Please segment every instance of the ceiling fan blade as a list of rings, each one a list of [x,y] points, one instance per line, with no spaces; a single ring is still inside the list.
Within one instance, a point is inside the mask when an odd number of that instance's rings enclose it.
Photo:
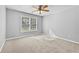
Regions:
[[[38,10],[33,10],[35,11],[31,11],[33,12],[40,11]]]
[[[44,5],[43,8],[44,10],[44,8],[48,8],[48,5]]]
[[[49,10],[41,10],[44,11],[49,12]]]

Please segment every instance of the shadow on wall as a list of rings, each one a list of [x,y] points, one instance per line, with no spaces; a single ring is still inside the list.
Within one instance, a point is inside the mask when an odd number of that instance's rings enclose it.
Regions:
[[[51,28],[49,30],[49,36],[52,37],[56,37],[54,30]]]

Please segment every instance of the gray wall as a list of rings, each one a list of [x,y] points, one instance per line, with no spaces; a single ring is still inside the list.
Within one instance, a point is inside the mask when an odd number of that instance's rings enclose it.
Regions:
[[[29,14],[22,12],[10,9],[6,9],[7,14],[6,12],[7,16],[7,25],[6,23],[7,27],[6,26],[7,30],[6,33],[7,31],[6,36],[8,38],[17,37],[18,36],[31,35],[42,33],[42,17],[34,15]],[[38,30],[34,32],[30,32],[24,33],[20,32],[21,26],[21,22],[22,24],[21,20],[22,22],[21,17],[23,16],[36,17],[37,17],[37,28]]]
[[[58,36],[68,39],[75,41],[79,41],[79,6],[74,6],[76,7],[70,8],[60,12],[53,15],[47,16],[44,17],[43,24],[43,32],[47,34],[48,34],[50,29],[52,29],[53,33]]]
[[[2,47],[5,41],[5,37],[6,29],[6,13],[5,6],[4,5],[0,5],[0,50],[1,52],[1,47]]]

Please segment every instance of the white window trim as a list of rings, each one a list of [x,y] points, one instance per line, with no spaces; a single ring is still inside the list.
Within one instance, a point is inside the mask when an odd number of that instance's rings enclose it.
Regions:
[[[29,18],[29,33],[31,29],[30,26],[31,28],[30,20],[31,22],[31,18]]]

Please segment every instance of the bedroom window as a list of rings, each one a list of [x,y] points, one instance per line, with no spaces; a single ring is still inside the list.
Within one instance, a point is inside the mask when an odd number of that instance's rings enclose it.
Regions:
[[[36,18],[26,17],[22,17],[22,23],[21,32],[27,32],[36,31],[37,29],[37,19]]]
[[[31,18],[30,20],[30,24],[31,26],[30,27],[31,31],[36,31],[37,29],[37,23],[36,18]]]

